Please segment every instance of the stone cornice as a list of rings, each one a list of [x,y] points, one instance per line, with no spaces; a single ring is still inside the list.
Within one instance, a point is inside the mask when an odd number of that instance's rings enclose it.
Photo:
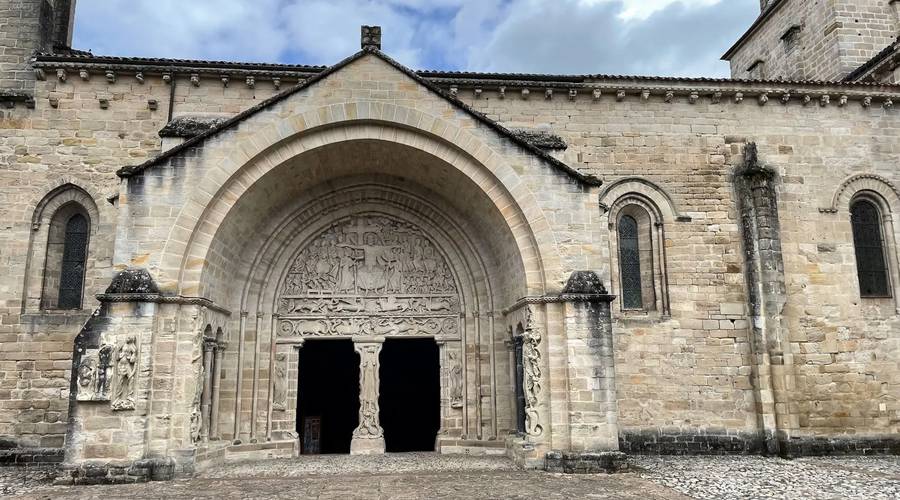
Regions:
[[[195,297],[173,296],[158,294],[128,293],[106,293],[96,295],[97,300],[103,303],[120,303],[124,302],[143,303],[173,304],[186,305],[196,305],[207,308],[216,312],[230,316],[231,311],[217,305],[211,300],[201,297]]]
[[[527,305],[552,303],[579,302],[608,303],[613,301],[618,296],[609,294],[550,294],[538,296],[527,296],[520,299],[510,306],[500,312],[505,316]]]

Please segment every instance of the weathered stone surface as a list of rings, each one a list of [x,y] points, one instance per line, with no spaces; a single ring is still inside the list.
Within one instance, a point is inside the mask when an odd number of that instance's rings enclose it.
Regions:
[[[226,117],[216,116],[192,115],[186,115],[174,118],[163,127],[159,132],[159,136],[163,138],[169,137],[188,138],[194,137],[224,123],[227,119]]]
[[[159,289],[149,272],[145,269],[139,268],[129,268],[117,273],[110,284],[106,289],[105,294],[159,294]]]

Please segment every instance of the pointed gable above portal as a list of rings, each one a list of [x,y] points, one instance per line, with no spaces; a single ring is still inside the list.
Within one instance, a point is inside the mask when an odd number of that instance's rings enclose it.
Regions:
[[[124,178],[135,176],[180,155],[193,148],[200,146],[208,139],[233,128],[257,114],[264,111],[317,84],[324,82],[333,76],[353,66],[355,71],[358,64],[376,64],[381,68],[372,68],[372,73],[380,73],[383,77],[385,66],[397,72],[395,76],[412,80],[417,85],[450,104],[505,140],[519,147],[551,167],[561,171],[578,181],[590,186],[598,186],[602,184],[601,180],[595,176],[581,172],[569,166],[527,140],[520,134],[515,133],[471,108],[456,98],[389,57],[379,50],[376,43],[364,43],[362,50],[294,87],[288,89],[240,113],[220,124],[186,141],[139,165],[124,167],[117,171],[118,176]],[[378,80],[369,80],[371,84]],[[365,42],[366,36],[364,32],[363,37]]]

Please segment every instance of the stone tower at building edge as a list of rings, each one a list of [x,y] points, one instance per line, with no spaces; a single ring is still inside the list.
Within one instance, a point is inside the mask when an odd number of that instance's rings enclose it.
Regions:
[[[363,26],[360,51],[329,67],[95,55],[70,47],[75,1],[0,0],[0,291],[0,456],[7,462],[62,461],[72,483],[162,479],[246,458],[287,458],[303,453],[377,453],[411,451],[510,455],[522,466],[572,472],[616,469],[625,453],[762,453],[789,456],[834,453],[896,453],[900,448],[900,221],[900,131],[896,1],[761,0],[761,14],[726,56],[733,79],[589,75],[534,75],[409,70],[381,51],[381,28]]]

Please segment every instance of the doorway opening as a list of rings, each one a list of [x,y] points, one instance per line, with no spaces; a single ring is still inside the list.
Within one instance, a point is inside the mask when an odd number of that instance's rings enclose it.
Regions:
[[[359,398],[359,360],[350,339],[335,340],[308,340],[299,352],[299,381],[298,386],[297,431],[300,436],[301,454],[349,454],[353,430],[358,424]]]
[[[385,341],[380,357],[380,420],[384,431],[386,452],[434,451],[437,434],[440,427],[440,373],[438,344],[431,338],[421,339],[389,339]]]

